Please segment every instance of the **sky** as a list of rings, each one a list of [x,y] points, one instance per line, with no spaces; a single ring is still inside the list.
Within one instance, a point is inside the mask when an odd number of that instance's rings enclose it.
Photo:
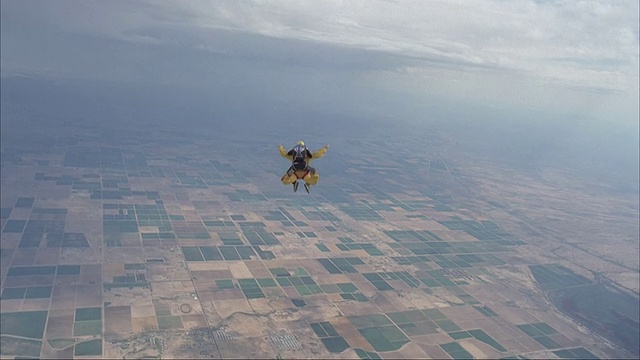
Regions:
[[[1,77],[16,75],[62,79],[94,80],[168,88],[176,99],[192,96],[204,104],[211,98],[230,107],[312,108],[414,122],[463,120],[474,126],[496,113],[478,114],[477,109],[496,109],[513,124],[528,122],[564,123],[577,128],[587,126],[596,134],[602,126],[637,134],[639,123],[639,30],[638,1],[504,1],[500,0],[366,1],[149,1],[1,0]]]
[[[341,103],[345,107],[353,106],[392,113],[386,105],[391,100],[399,107],[409,104],[417,109],[437,103],[449,102],[526,111],[532,109],[589,116],[605,123],[625,124],[637,128],[639,65],[638,1],[504,1],[500,0],[392,1],[249,1],[64,1],[2,0],[1,19],[2,75],[18,74],[114,81],[132,81],[241,92],[262,89],[273,99],[310,102],[318,106]]]

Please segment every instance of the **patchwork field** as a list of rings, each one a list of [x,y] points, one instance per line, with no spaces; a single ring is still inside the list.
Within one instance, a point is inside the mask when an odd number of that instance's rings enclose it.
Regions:
[[[340,180],[344,164],[339,141],[317,165],[323,180],[307,195],[282,186],[278,178],[288,165],[275,151],[238,163],[233,160],[233,141],[226,138],[143,131],[117,131],[107,137],[97,128],[73,128],[67,133],[55,133],[55,141],[41,151],[15,141],[2,145],[13,149],[15,156],[2,158],[1,258],[2,284],[1,348],[3,357],[180,357],[471,358],[596,358],[627,354],[559,314],[545,292],[597,284],[597,280],[569,261],[556,258],[547,261],[535,246],[486,214],[471,210],[443,178],[451,165],[425,155],[417,172],[429,181],[414,186],[409,170],[416,163],[367,154],[385,154],[380,142],[367,143],[349,166],[353,179]],[[270,141],[257,146],[273,146]]]

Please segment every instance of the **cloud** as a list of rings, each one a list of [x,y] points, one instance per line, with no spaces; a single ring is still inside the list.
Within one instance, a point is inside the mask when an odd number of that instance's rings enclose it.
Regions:
[[[3,73],[19,67],[44,68],[72,72],[74,68],[62,69],[65,62],[76,63],[73,49],[85,45],[102,55],[88,57],[99,64],[101,56],[111,57],[92,47],[91,39],[115,46],[114,40],[139,45],[141,49],[162,48],[184,51],[186,57],[198,54],[275,63],[292,67],[307,67],[311,71],[366,72],[367,81],[389,87],[392,91],[422,92],[430,96],[440,89],[449,96],[460,94],[477,101],[510,102],[519,105],[527,104],[529,97],[542,107],[552,103],[561,108],[563,100],[575,109],[594,103],[598,96],[610,97],[601,102],[603,114],[613,107],[624,108],[633,114],[637,113],[639,52],[638,19],[638,2],[633,0],[611,1],[548,1],[452,0],[417,1],[296,1],[295,5],[283,0],[255,1],[200,1],[170,2],[146,1],[24,1],[2,0],[2,21]],[[39,50],[53,58],[60,55],[45,42],[57,34],[60,38],[77,39],[64,47],[69,53],[55,66],[43,60],[30,62],[11,54],[33,54]],[[145,56],[127,46],[119,61],[139,61]],[[91,73],[90,65],[80,64],[75,67]],[[495,93],[494,99],[480,92]],[[397,77],[390,81],[390,74]]]
[[[522,71],[537,76],[551,78],[576,86],[589,86],[625,91],[636,87],[638,79],[638,1],[599,2],[595,1],[553,2],[513,1],[405,1],[407,2],[373,1],[299,1],[295,7],[285,1],[227,2],[202,3],[192,1],[184,10],[192,12],[196,24],[201,27],[237,29],[274,37],[311,40],[363,49],[384,51],[410,57],[444,61]],[[580,62],[562,63],[548,59],[575,58]]]

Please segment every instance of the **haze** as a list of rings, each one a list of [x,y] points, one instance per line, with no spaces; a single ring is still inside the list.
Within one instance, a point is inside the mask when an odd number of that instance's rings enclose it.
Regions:
[[[82,283],[96,282],[94,310],[103,307],[100,344],[85,352],[80,344],[58,349],[42,344],[72,336],[22,333],[3,322],[2,340],[26,351],[2,355],[57,356],[88,355],[120,357],[115,335],[147,331],[135,309],[156,308],[155,330],[164,330],[160,318],[180,315],[186,338],[199,343],[197,329],[211,329],[219,319],[249,344],[259,344],[257,338],[233,327],[220,302],[205,300],[192,273],[224,265],[231,288],[214,288],[215,296],[237,296],[238,312],[259,309],[255,298],[236,294],[250,276],[236,270],[245,261],[194,262],[202,248],[252,245],[245,222],[262,224],[279,243],[265,245],[245,263],[259,262],[270,270],[287,268],[276,261],[299,261],[315,281],[337,282],[312,259],[345,250],[347,236],[383,249],[377,256],[361,250],[363,273],[380,271],[376,256],[392,259],[423,283],[398,300],[362,279],[349,278],[379,310],[424,308],[454,309],[446,296],[434,289],[425,269],[447,270],[439,256],[470,253],[468,249],[436,250],[403,247],[397,231],[417,231],[431,241],[469,240],[472,249],[493,254],[478,269],[491,280],[484,284],[450,280],[453,295],[482,297],[511,330],[516,327],[537,339],[504,338],[498,347],[465,350],[477,357],[542,356],[595,353],[614,357],[637,356],[638,279],[640,168],[639,1],[392,1],[148,1],[2,0],[0,18],[2,149],[2,312],[19,319],[24,310],[49,311],[43,318],[63,320],[71,309],[56,309],[57,286],[34,276],[34,287],[49,286],[51,304],[29,303],[30,288],[11,278],[21,269],[40,264],[82,266]],[[110,280],[140,270],[152,284],[163,283],[152,270],[158,257],[182,269],[192,292],[200,297],[189,316],[162,302],[174,295],[143,290],[146,303],[113,305],[130,297],[113,293]],[[322,177],[309,196],[282,186],[279,179],[288,166],[278,155],[277,144],[291,146],[302,139],[313,147],[331,144],[327,156],[316,163]],[[441,343],[442,338],[416,339],[407,331],[405,350],[365,345],[385,356],[460,356]],[[151,206],[171,217],[169,228],[145,226],[138,213],[137,228],[126,234],[110,234],[112,218]],[[304,328],[334,319],[336,308],[366,337],[353,318],[360,309],[316,293],[306,301],[327,311],[312,319],[297,315]],[[321,357],[339,353],[314,337],[313,354],[272,341],[275,352],[247,352],[245,356]],[[611,322],[577,299],[612,298],[610,287],[625,293],[611,304],[627,309]],[[129,307],[129,330],[111,331],[106,313]],[[544,283],[544,274],[565,269],[576,292],[563,293],[561,285]],[[536,323],[548,323],[559,332],[548,343],[523,330]],[[86,249],[50,249],[49,238],[85,238]],[[229,245],[220,230],[207,225],[224,218],[243,245]],[[551,311],[551,307],[574,317],[584,310],[588,335]],[[144,241],[164,235],[176,237],[156,249]],[[430,256],[422,265],[396,259],[411,254]],[[489,296],[519,296],[514,307]],[[282,325],[301,341],[309,334],[292,330],[299,324]],[[168,344],[164,354],[188,357],[199,353],[173,351]],[[265,298],[294,299],[289,293],[274,295],[263,289]],[[334,324],[351,350],[356,341]],[[220,357],[233,353],[218,342],[214,350]],[[470,324],[498,338],[491,325]],[[302,219],[301,208],[325,215]],[[627,324],[605,331],[592,324]],[[168,248],[183,250],[175,264]],[[618,345],[599,344],[595,332]],[[199,310],[203,319],[188,324]],[[184,230],[191,226],[204,228],[202,232]]]

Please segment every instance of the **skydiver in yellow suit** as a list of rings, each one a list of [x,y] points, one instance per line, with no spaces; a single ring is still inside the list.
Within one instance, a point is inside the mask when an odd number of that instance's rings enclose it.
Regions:
[[[295,147],[288,151],[284,147],[283,145],[279,145],[279,149],[281,156],[293,162],[287,171],[281,178],[282,183],[286,185],[293,184],[294,192],[298,190],[298,180],[301,179],[305,181],[304,185],[305,189],[309,194],[311,185],[316,185],[319,179],[319,176],[317,170],[309,165],[310,161],[323,157],[330,145],[326,145],[322,148],[312,153],[308,150],[303,141],[299,141]]]

